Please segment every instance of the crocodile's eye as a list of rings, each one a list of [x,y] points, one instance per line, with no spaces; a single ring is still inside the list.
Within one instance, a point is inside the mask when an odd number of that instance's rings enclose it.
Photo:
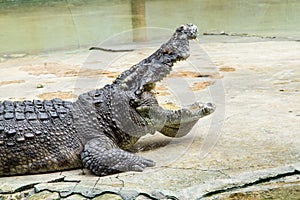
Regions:
[[[182,26],[178,27],[176,31],[178,32],[182,32],[185,28],[185,25],[180,25]]]

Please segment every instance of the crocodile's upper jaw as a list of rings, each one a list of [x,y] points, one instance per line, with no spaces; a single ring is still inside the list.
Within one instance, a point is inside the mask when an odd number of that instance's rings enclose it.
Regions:
[[[160,48],[147,58],[143,60],[139,63],[133,66],[129,69],[120,74],[118,78],[113,83],[120,85],[122,90],[132,92],[139,96],[143,91],[148,91],[152,90],[156,82],[160,81],[168,75],[172,69],[173,64],[179,61],[184,60],[188,58],[190,54],[189,49],[189,40],[196,39],[197,37],[197,26],[191,24],[182,25],[177,28],[175,32],[169,40],[160,47]]]
[[[182,61],[187,59],[189,56],[189,45],[188,40],[192,40],[197,39],[198,33],[198,27],[192,24],[185,24],[187,25],[182,25],[176,29],[176,31],[173,35],[173,36],[166,44],[162,45],[160,49],[162,54],[161,57],[166,56],[166,60],[165,58],[162,63],[167,66],[168,66],[168,69],[164,69],[164,67],[160,66],[160,68],[155,70],[150,68],[148,69],[158,73],[156,78],[148,77],[148,82],[143,84],[142,86],[144,91],[148,91],[149,92],[153,90],[155,88],[156,82],[160,81],[167,76],[172,69],[173,65],[178,61]]]

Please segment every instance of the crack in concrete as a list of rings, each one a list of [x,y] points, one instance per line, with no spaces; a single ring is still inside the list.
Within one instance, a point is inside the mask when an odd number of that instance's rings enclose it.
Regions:
[[[63,193],[55,190],[47,189],[42,189],[44,190],[39,190],[38,193],[46,191],[52,193],[58,193],[59,197],[63,199],[67,198],[74,195],[78,195],[85,198],[90,199],[92,199],[106,194],[110,194],[119,195],[120,197],[120,193],[115,192],[111,191],[104,191],[100,193],[96,194],[92,196],[89,196],[84,194],[80,192],[73,192],[75,191]]]
[[[8,192],[2,191],[0,191],[0,194],[13,194],[26,191],[27,190],[34,189],[35,186],[44,182],[34,182],[36,183],[31,183],[23,185],[13,190]],[[64,182],[65,176],[63,177],[59,177],[59,178],[48,181],[46,183]]]
[[[256,185],[263,183],[271,182],[272,181],[282,178],[296,175],[300,174],[300,171],[296,169],[293,171],[275,175],[276,176],[266,177],[260,177],[256,180],[252,182],[246,183],[242,185],[235,186],[222,189],[212,191],[208,192],[200,197],[199,199],[203,199],[204,198],[213,196],[219,194],[227,192],[230,192],[239,189],[241,189]]]
[[[166,166],[159,166],[162,168],[167,169],[182,170],[195,170],[205,172],[211,172],[209,173],[213,172],[218,173],[222,175],[223,175],[228,178],[232,178],[231,176],[226,173],[221,170],[223,169],[199,169],[191,167],[174,167],[168,166],[164,165]],[[227,170],[229,169],[224,169]]]
[[[94,191],[96,186],[99,182],[100,180],[100,176],[95,183],[92,189],[92,193]]]
[[[136,189],[125,188],[125,181],[118,176],[114,177],[114,179],[118,179],[118,181],[122,182],[122,186],[102,189],[97,187],[101,179],[100,176],[96,181],[90,190],[88,188],[82,189],[77,187],[82,180],[66,180],[66,176],[55,178],[49,181],[27,184],[15,189],[10,192],[2,192],[2,194],[15,195],[13,194],[26,192],[28,196],[32,195],[30,190],[32,189],[32,193],[35,194],[45,191],[58,194],[60,198],[67,198],[73,195],[78,195],[84,198],[90,199],[104,195],[109,194],[117,195],[126,200],[138,198],[140,196],[155,200],[164,198],[165,199],[172,199],[176,200],[181,199],[178,193],[169,191],[147,191]],[[279,179],[300,174],[300,164],[296,163],[288,166],[281,167],[242,173],[235,176],[230,176],[226,174],[229,178],[225,179],[216,180],[202,184],[191,186],[192,190],[183,190],[184,194],[191,195],[197,195],[197,199],[203,199],[208,198],[225,193],[232,192],[240,189],[244,189],[253,186],[278,180]],[[172,167],[172,169],[189,170],[193,168],[177,168]],[[73,183],[73,185],[59,185],[59,183]],[[212,170],[199,169],[204,172],[209,172]],[[214,170],[215,172],[224,173],[219,170]],[[197,190],[193,190],[196,188],[201,188]],[[162,168],[170,168],[166,166]],[[104,186],[110,184],[104,184]],[[61,186],[67,186],[64,188]]]

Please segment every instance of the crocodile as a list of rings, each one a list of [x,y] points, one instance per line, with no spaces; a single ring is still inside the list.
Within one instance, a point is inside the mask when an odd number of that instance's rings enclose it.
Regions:
[[[129,151],[132,146],[143,136],[147,134],[153,134],[157,131],[168,137],[181,137],[187,134],[197,122],[201,118],[210,114],[215,110],[215,105],[211,103],[204,103],[196,102],[190,105],[183,106],[176,110],[167,110],[160,106],[154,92],[155,84],[160,81],[168,75],[177,61],[186,60],[190,55],[189,40],[197,39],[197,25],[187,24],[179,26],[170,39],[151,55],[120,74],[112,83],[100,88],[81,94],[75,102],[67,101],[57,98],[50,100],[44,100],[4,101],[0,102],[0,176],[7,176],[54,172],[79,168],[86,168],[96,175],[101,176],[129,171],[142,171],[146,168],[155,166],[155,162]]]

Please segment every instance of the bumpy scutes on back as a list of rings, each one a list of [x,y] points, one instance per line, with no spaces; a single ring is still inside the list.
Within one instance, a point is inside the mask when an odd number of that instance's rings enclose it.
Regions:
[[[0,102],[0,176],[4,174],[8,175],[34,173],[42,172],[55,171],[61,169],[75,168],[81,165],[78,159],[78,155],[82,149],[80,142],[76,134],[71,113],[72,103],[58,99],[54,99],[50,101],[48,100],[42,101],[38,100],[30,101],[17,102],[8,101]]]

